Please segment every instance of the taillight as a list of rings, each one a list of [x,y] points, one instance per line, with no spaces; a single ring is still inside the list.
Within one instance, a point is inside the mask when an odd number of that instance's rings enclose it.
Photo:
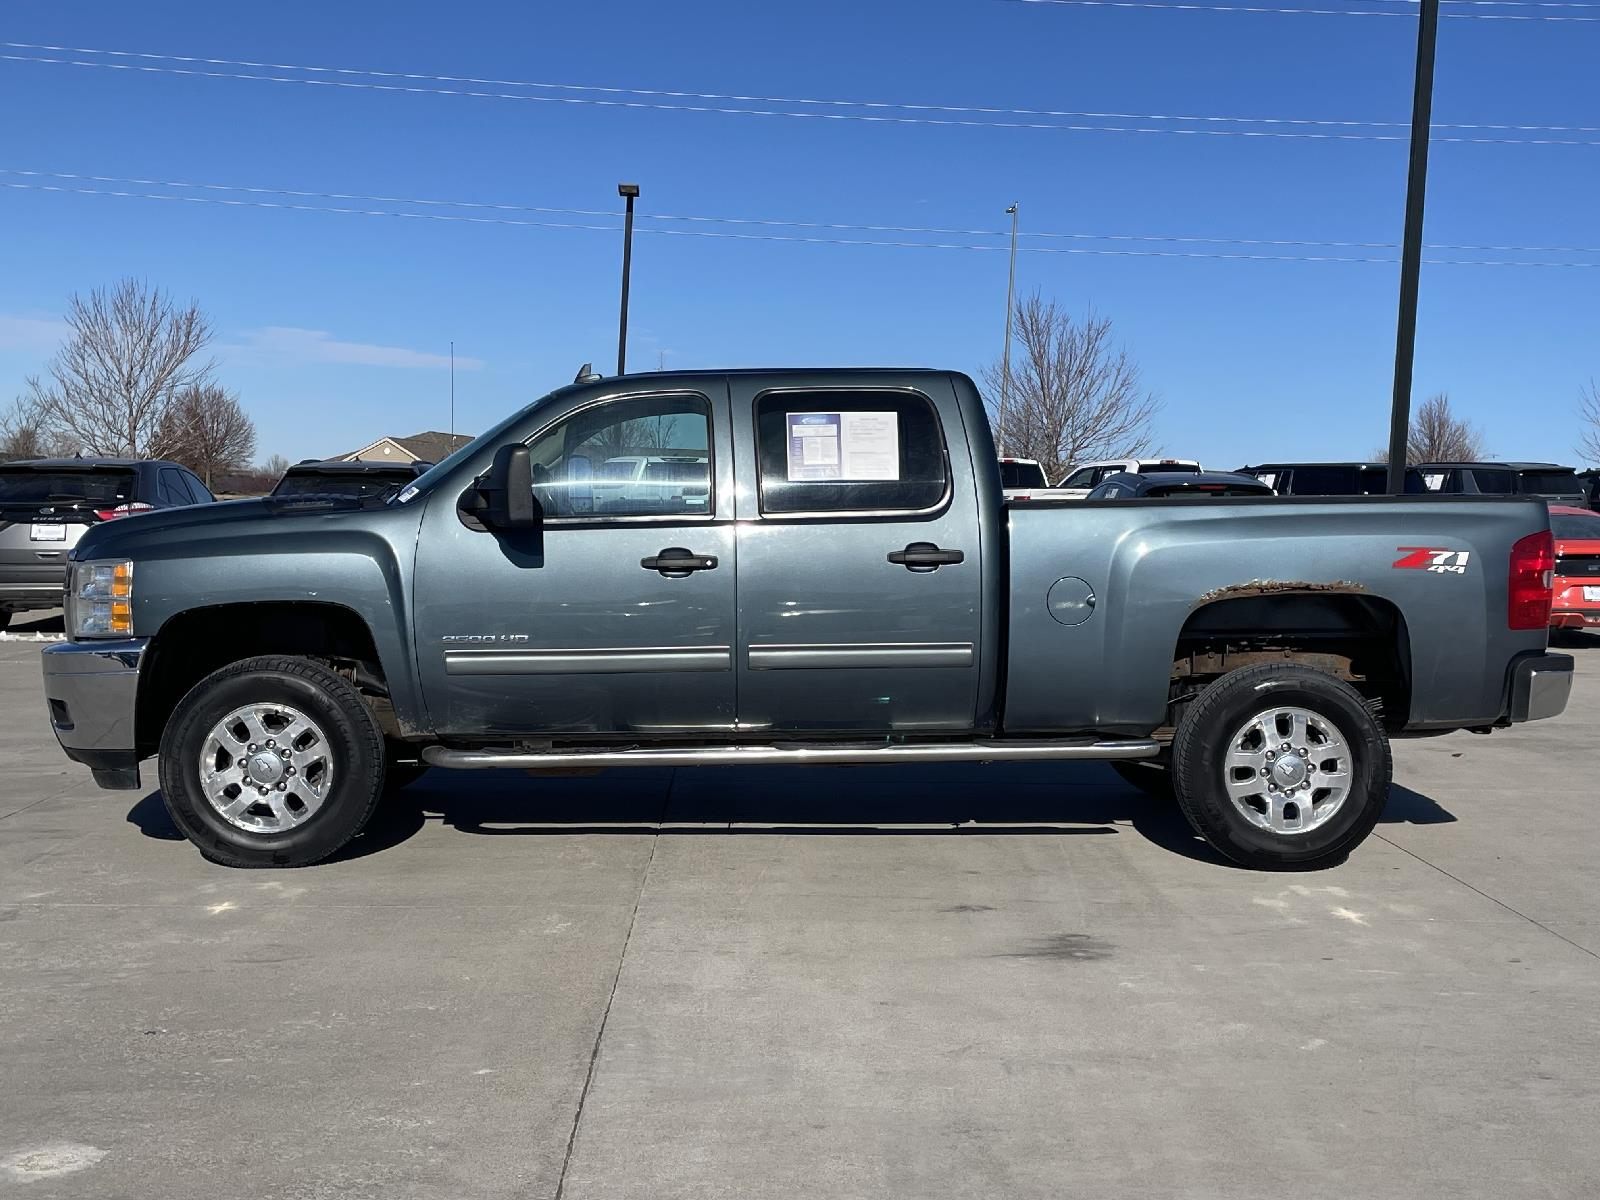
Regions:
[[[1549,623],[1553,598],[1554,546],[1552,534],[1547,530],[1518,539],[1510,553],[1508,588],[1508,628],[1515,630],[1546,629]]]
[[[155,506],[142,502],[131,502],[108,509],[95,510],[95,515],[102,520],[110,520],[147,511],[153,510]]]

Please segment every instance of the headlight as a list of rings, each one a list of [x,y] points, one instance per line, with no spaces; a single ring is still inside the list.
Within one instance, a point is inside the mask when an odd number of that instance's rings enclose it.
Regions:
[[[74,564],[69,599],[72,636],[82,638],[128,635],[132,633],[131,617],[133,564],[130,560],[116,561],[88,561]]]

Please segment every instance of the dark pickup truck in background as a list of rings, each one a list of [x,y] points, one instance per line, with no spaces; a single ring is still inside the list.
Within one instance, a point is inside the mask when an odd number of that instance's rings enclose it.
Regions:
[[[688,371],[580,380],[515,413],[383,503],[244,501],[148,515],[91,529],[74,550],[65,642],[43,652],[46,697],[58,740],[104,787],[138,787],[141,760],[159,754],[161,790],[175,822],[210,859],[240,866],[294,866],[326,858],[361,830],[387,786],[427,765],[530,771],[638,765],[1100,759],[1170,786],[1195,829],[1227,857],[1258,868],[1336,862],[1369,834],[1389,793],[1389,737],[1470,728],[1484,731],[1561,712],[1571,683],[1572,658],[1546,652],[1554,549],[1542,502],[1448,496],[1005,502],[983,402],[965,375],[928,370]]]

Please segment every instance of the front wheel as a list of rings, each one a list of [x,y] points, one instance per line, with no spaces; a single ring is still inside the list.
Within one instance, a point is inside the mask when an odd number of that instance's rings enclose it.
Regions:
[[[1337,863],[1372,832],[1386,802],[1393,773],[1387,735],[1359,693],[1342,681],[1321,672],[1291,664],[1269,664],[1238,669],[1213,682],[1191,703],[1176,727],[1171,768],[1179,803],[1194,829],[1220,853],[1239,864],[1261,869],[1318,867]]]
[[[241,660],[208,675],[184,697],[169,720],[161,740],[159,775],[167,810],[178,828],[212,861],[234,867],[293,867],[313,864],[334,853],[361,832],[384,789],[385,759],[382,732],[353,684],[324,665],[301,657],[272,656]]]

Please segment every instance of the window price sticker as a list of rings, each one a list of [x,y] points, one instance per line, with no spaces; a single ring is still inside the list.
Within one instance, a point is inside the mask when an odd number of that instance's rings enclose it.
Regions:
[[[804,412],[787,414],[787,477],[789,481],[894,481],[900,479],[897,412]]]

